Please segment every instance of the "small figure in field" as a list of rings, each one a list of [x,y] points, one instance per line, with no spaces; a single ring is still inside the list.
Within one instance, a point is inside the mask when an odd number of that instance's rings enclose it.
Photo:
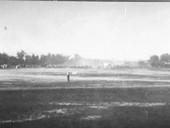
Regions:
[[[68,72],[67,75],[67,81],[70,82],[70,74],[72,73]]]

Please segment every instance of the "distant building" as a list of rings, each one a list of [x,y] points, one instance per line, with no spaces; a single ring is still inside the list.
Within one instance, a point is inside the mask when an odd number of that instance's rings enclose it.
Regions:
[[[106,61],[103,65],[104,68],[108,68],[110,64],[111,63],[106,63]]]
[[[170,62],[164,62],[163,64],[165,68],[170,68]]]
[[[124,65],[124,61],[115,61],[112,63],[112,67],[123,67]]]
[[[15,66],[16,69],[21,68],[21,65],[19,64]]]
[[[7,64],[3,64],[2,66],[1,64],[1,68],[5,69],[9,66]]]

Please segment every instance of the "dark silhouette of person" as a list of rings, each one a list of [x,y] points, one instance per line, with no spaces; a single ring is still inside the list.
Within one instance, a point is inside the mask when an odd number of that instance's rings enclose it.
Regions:
[[[70,82],[70,74],[72,73],[68,72],[67,75],[67,81]]]

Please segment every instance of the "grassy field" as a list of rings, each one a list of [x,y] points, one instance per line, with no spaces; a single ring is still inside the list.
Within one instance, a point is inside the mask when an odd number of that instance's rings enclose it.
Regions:
[[[170,72],[165,70],[132,69],[99,70],[91,69],[16,69],[12,69],[8,70],[0,70],[0,128],[107,128],[170,128]],[[71,83],[66,81],[66,72],[72,72],[71,79]]]

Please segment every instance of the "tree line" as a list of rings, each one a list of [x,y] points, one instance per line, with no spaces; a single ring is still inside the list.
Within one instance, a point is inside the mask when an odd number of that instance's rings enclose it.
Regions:
[[[170,66],[170,54],[166,53],[159,56],[157,55],[152,55],[149,60],[150,65],[153,67],[158,67],[169,68]]]
[[[0,53],[0,65],[1,65],[5,64],[9,66],[7,67],[19,65],[23,66],[28,65],[38,65],[42,66],[53,65],[62,65],[68,62],[74,63],[81,59],[81,57],[77,54],[74,55],[76,56],[72,59],[68,59],[71,57],[60,54],[51,54],[51,53],[44,55],[45,54],[39,55],[34,54],[30,55],[25,52],[26,51],[21,50],[21,51],[16,53],[16,56],[11,56],[6,53]],[[149,58],[148,63],[153,67],[157,67],[170,68],[170,54],[166,53],[159,56],[157,55],[153,55]],[[139,60],[138,65],[145,67],[146,67],[146,61],[140,61]]]
[[[20,52],[17,52],[16,56],[10,56],[6,53],[0,53],[0,65],[7,64],[8,66],[23,65],[42,65],[40,66],[51,64],[55,65],[59,64],[63,64],[69,60],[69,56],[65,56],[61,54],[50,54],[50,53],[46,55],[39,55],[41,56],[33,54],[31,55],[27,54],[25,51],[21,50]]]

